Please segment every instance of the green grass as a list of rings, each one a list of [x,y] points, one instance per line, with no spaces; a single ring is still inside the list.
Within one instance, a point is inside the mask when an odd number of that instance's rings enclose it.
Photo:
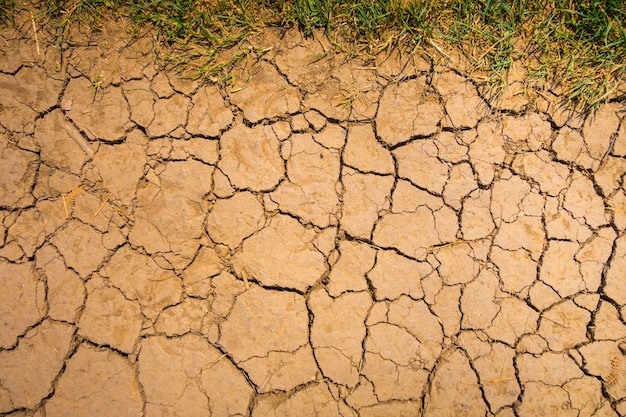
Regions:
[[[571,101],[589,109],[595,108],[613,95],[626,76],[626,2],[619,0],[299,0],[292,1],[260,0],[45,0],[46,13],[61,38],[68,23],[77,20],[96,26],[106,15],[119,14],[130,18],[138,27],[149,26],[154,28],[166,51],[163,57],[181,69],[195,71],[196,76],[217,80],[225,80],[232,65],[248,56],[263,53],[246,47],[243,41],[268,26],[286,27],[298,26],[308,37],[318,30],[324,31],[339,49],[367,57],[389,47],[400,46],[411,48],[436,45],[444,50],[460,48],[476,70],[487,71],[490,90],[497,95],[506,89],[507,74],[517,61],[526,67],[528,92],[549,87],[558,91]],[[0,20],[9,21],[19,0],[0,0]]]
[[[8,22],[13,22],[13,17],[15,10],[17,6],[17,0],[0,0],[0,24]]]

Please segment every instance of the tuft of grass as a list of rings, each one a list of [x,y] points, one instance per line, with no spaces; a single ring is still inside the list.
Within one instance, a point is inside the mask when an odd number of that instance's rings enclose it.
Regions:
[[[346,0],[342,1],[332,0],[297,0],[290,2],[272,0],[267,3],[284,23],[298,25],[305,35],[311,35],[315,29],[322,29],[333,38],[344,41],[375,43],[388,40],[390,35],[398,39],[409,33],[412,40],[419,43],[430,31],[435,25],[428,23],[428,17],[433,15],[434,7],[439,3],[435,0],[421,1],[380,0]]]
[[[79,0],[75,1],[57,0],[45,0],[45,14],[56,17],[63,17],[56,23],[64,25],[72,21],[82,21],[90,25],[95,28],[99,27],[103,19],[119,7],[120,3],[116,0]]]
[[[307,37],[319,30],[325,32],[335,46],[369,55],[391,47],[419,48],[426,43],[442,46],[443,50],[460,49],[473,65],[473,69],[488,74],[487,86],[495,96],[505,90],[513,65],[522,67],[526,76],[526,91],[531,95],[533,90],[550,90],[587,109],[594,109],[614,96],[626,78],[626,1],[620,0],[294,0],[289,2],[272,0],[44,0],[47,16],[56,21],[58,38],[62,37],[68,24],[73,21],[87,22],[96,28],[104,17],[112,15],[126,16],[139,26],[152,26],[167,52],[161,56],[172,66],[210,80],[228,82],[230,69],[239,61],[260,56],[243,41],[261,32],[265,26],[298,27]],[[8,19],[17,3],[13,0],[0,0],[0,19]]]
[[[255,2],[218,0],[219,1],[175,0],[155,0],[150,2],[142,1],[126,2],[124,13],[139,24],[149,23],[156,28],[158,37],[163,41],[169,44],[184,44],[192,42],[215,47],[226,47],[234,45],[251,33],[261,28],[257,15],[257,6]]]
[[[13,23],[13,19],[14,13],[18,6],[17,1],[15,0],[0,0],[0,24],[4,23],[9,22]]]
[[[196,79],[201,78],[225,84],[231,79],[228,73],[232,67],[246,58],[252,53],[251,49],[242,45],[243,41],[263,28],[262,14],[256,1],[225,0],[209,1],[185,0],[128,1],[123,13],[139,25],[148,25],[155,28],[158,38],[168,48],[161,56],[167,64]]]
[[[442,24],[437,27],[436,36],[449,41],[451,45],[459,45],[478,68],[487,69],[491,72],[490,82],[495,89],[505,88],[506,77],[514,62],[521,61],[527,68],[529,86],[539,89],[553,89],[566,96],[569,100],[591,111],[607,100],[623,81],[626,74],[626,36],[624,23],[626,19],[626,3],[619,0],[563,0],[541,1],[536,0],[490,1],[450,1],[442,14]]]
[[[260,31],[264,25],[262,17],[268,15],[261,9],[262,3],[245,0],[220,0],[210,1],[188,0],[135,0],[131,1],[109,0],[46,0],[46,14],[56,21],[58,44],[63,36],[67,25],[74,21],[84,22],[97,29],[105,16],[115,15],[129,18],[137,27],[150,27],[155,30],[157,38],[165,48],[165,52],[160,57],[170,66],[189,73],[193,69],[192,78],[206,78],[216,82],[227,77],[223,74],[250,52],[242,49],[231,54],[230,58],[224,60],[225,52],[241,46],[243,41],[251,35]]]
[[[546,79],[557,85],[562,86],[563,91],[573,100],[594,108],[607,100],[624,80],[626,73],[626,3],[618,0],[571,1],[556,0],[549,17],[541,22],[534,40],[540,51],[539,62],[551,70]]]

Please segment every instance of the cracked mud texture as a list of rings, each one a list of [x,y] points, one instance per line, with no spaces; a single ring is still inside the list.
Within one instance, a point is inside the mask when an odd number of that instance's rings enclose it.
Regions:
[[[540,101],[533,111],[518,103],[488,104],[474,81],[437,62],[437,55],[417,55],[404,62],[395,52],[366,67],[333,54],[315,62],[325,43],[289,32],[280,40],[270,32],[257,46],[274,48],[261,59],[234,71],[234,88],[207,87],[158,68],[150,36],[135,39],[119,36],[123,22],[107,23],[98,34],[73,27],[71,47],[57,50],[50,36],[40,32],[38,55],[29,14],[17,29],[3,29],[0,56],[0,248],[0,414],[10,416],[500,416],[626,416],[626,123],[623,103],[610,103],[586,118],[565,118],[553,103]]]

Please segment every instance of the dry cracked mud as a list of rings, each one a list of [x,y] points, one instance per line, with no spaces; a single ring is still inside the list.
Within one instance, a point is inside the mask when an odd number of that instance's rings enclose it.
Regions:
[[[324,41],[301,38],[296,32],[256,39],[259,47],[273,47],[271,52],[235,71],[235,85],[227,89],[204,85],[162,70],[155,59],[153,38],[125,36],[122,22],[108,22],[98,34],[72,27],[71,40],[57,48],[42,32],[36,42],[29,18],[16,28],[0,32],[0,276],[0,414],[10,416],[329,416],[626,416],[626,122],[623,104],[610,103],[589,117],[571,117],[546,100],[531,111],[521,95],[488,104],[472,81],[428,56],[385,55],[367,67],[334,54],[317,61]]]

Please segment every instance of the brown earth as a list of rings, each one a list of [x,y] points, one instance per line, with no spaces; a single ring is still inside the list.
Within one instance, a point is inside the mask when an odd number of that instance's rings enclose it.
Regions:
[[[438,63],[436,55],[386,55],[367,65],[331,54],[318,61],[324,40],[302,39],[296,32],[256,39],[259,47],[273,47],[270,53],[234,72],[236,85],[222,89],[187,80],[160,69],[153,52],[153,38],[124,36],[123,22],[106,24],[101,33],[81,32],[77,26],[60,49],[41,31],[35,41],[29,17],[17,27],[0,30],[0,279],[0,414],[14,416],[500,416],[626,416],[626,191],[626,127],[623,104],[610,103],[588,118],[572,117],[545,100],[532,111],[522,95],[511,94],[496,103],[486,103],[473,81]]]

